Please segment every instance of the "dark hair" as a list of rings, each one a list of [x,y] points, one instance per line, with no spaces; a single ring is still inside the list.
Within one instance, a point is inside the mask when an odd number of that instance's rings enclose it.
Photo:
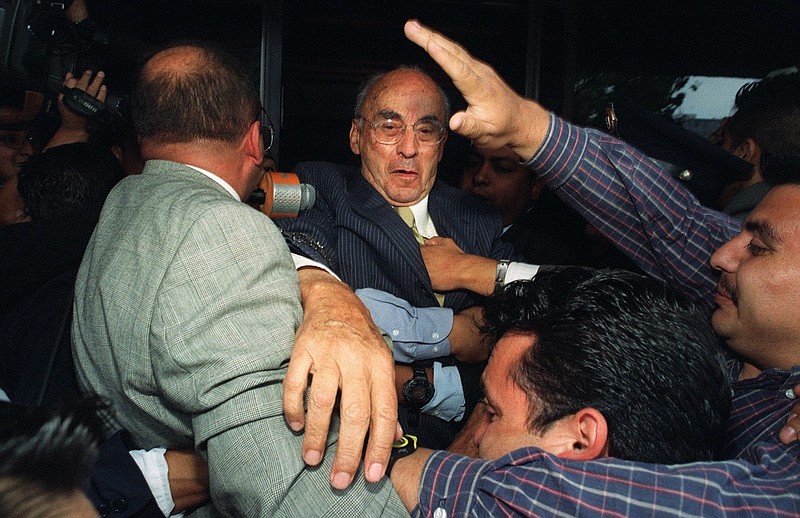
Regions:
[[[423,70],[417,66],[402,65],[388,72],[377,73],[369,77],[363,81],[358,92],[354,109],[354,117],[363,116],[362,112],[368,96],[378,83],[388,74],[397,71],[405,70],[406,71],[415,71],[429,78],[435,85],[441,99],[444,117],[443,123],[446,126],[449,120],[451,111],[450,101],[445,92],[438,83],[434,80]]]
[[[732,140],[734,147],[739,145],[747,138],[752,138],[760,147],[762,154],[762,165],[764,179],[769,183],[800,183],[800,170],[798,166],[800,154],[800,72],[792,72],[772,76],[744,85],[737,94],[735,100],[736,110],[726,123],[725,128]]]
[[[98,452],[98,437],[94,432],[94,425],[88,422],[89,410],[66,414],[52,415],[47,411],[4,402],[0,404],[0,516],[11,518],[39,516],[57,516],[64,499],[78,492],[89,473]]]
[[[101,152],[87,143],[73,143],[55,147],[33,157],[21,167],[18,177],[18,191],[25,205],[27,214],[34,220],[52,217],[59,217],[71,211],[86,207],[103,201],[109,192],[124,175],[121,164],[110,152]]]
[[[141,137],[153,139],[161,143],[185,143],[201,139],[209,139],[233,143],[242,138],[251,124],[259,118],[261,104],[258,91],[242,65],[230,54],[208,43],[193,41],[172,43],[158,52],[142,67],[131,97],[131,114],[135,129]],[[180,48],[191,48],[197,51],[198,58],[184,68],[154,69],[150,66],[153,59]]]
[[[708,320],[698,305],[654,279],[626,271],[566,268],[539,272],[534,280],[511,283],[489,299],[485,308],[486,330],[495,342],[509,330],[530,331],[534,341],[510,376],[529,397],[529,430],[542,432],[553,422],[587,407],[599,410],[608,422],[610,454],[623,459],[659,463],[680,463],[712,459],[719,439],[724,432],[730,405],[731,389],[725,371],[722,352]]]

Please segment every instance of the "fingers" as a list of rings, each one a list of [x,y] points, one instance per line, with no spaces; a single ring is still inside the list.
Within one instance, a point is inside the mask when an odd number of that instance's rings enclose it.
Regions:
[[[302,452],[303,460],[309,465],[316,465],[320,463],[326,446],[331,417],[336,400],[340,381],[339,371],[334,365],[322,366],[317,365],[309,392],[307,414],[305,422],[305,428]],[[342,487],[348,486],[349,482]]]
[[[790,416],[786,426],[780,431],[779,436],[780,440],[785,444],[788,444],[796,440],[800,440],[800,416],[793,413]]]
[[[389,382],[385,380],[393,380],[394,372],[393,368],[378,380],[373,380],[371,388],[373,405],[370,426],[370,433],[364,460],[365,476],[368,482],[378,482],[383,476],[388,464],[393,442],[402,435],[402,429],[397,420],[397,396],[395,391],[377,390],[387,384],[394,385],[394,381]],[[375,381],[382,381],[384,382],[376,385]]]
[[[334,459],[331,476],[331,485],[338,489],[345,489],[351,483],[360,463],[364,442],[370,422],[370,400],[369,381],[362,376],[357,376],[355,379],[351,378],[349,383],[342,385],[340,408],[340,427],[336,453]]]
[[[304,354],[300,354],[299,348],[295,346],[295,351],[293,351],[283,384],[283,408],[287,422],[292,430],[299,433],[305,425],[305,419],[304,398],[308,382],[308,378],[312,365],[309,357]]]
[[[107,88],[103,83],[105,78],[105,74],[102,70],[95,74],[90,70],[86,70],[79,78],[75,78],[71,73],[67,73],[65,77],[64,86],[68,88],[77,88],[97,98],[101,101],[105,101],[107,94]]]

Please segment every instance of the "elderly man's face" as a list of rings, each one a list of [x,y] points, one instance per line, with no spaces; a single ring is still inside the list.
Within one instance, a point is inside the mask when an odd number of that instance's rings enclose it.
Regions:
[[[716,332],[725,339],[730,347],[760,369],[775,367],[789,368],[800,361],[800,319],[796,310],[800,305],[800,185],[785,185],[772,188],[746,220],[742,232],[717,250],[711,258],[711,264],[722,272],[715,300],[718,306],[712,317],[712,323]]]
[[[530,431],[528,425],[530,410],[529,400],[524,391],[514,383],[510,375],[512,368],[519,363],[523,353],[533,345],[535,339],[532,334],[512,331],[505,334],[495,346],[482,377],[482,383],[486,397],[488,416],[475,436],[481,458],[492,459],[500,457],[514,450],[525,447],[537,447],[554,454],[562,453],[564,441],[559,426],[550,426],[542,433]]]
[[[361,156],[363,177],[393,206],[410,206],[420,201],[430,192],[436,177],[437,168],[443,152],[444,139],[438,143],[421,143],[410,126],[420,121],[434,120],[446,127],[443,100],[434,82],[422,73],[411,70],[398,70],[385,75],[369,92],[363,107],[362,119],[353,120],[350,133],[350,144],[353,152]],[[394,144],[382,144],[376,139],[375,130],[368,124],[381,116],[398,120],[407,126],[399,141]]]
[[[22,130],[14,130],[0,129],[0,183],[4,182],[18,173],[21,166],[30,159],[34,151],[30,141],[28,140],[26,131]]]

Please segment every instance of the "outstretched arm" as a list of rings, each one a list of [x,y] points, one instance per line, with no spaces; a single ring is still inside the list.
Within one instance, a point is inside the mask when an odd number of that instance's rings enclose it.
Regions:
[[[298,271],[304,314],[303,324],[299,328],[284,383],[284,411],[289,424],[295,432],[305,428],[303,458],[307,464],[316,465],[322,460],[332,411],[340,388],[341,392],[340,410],[341,422],[338,446],[330,481],[335,488],[344,489],[350,484],[359,465],[367,431],[369,436],[364,462],[366,479],[376,483],[384,474],[392,444],[398,434],[397,413],[397,398],[394,388],[394,364],[391,351],[378,328],[374,324],[367,309],[350,288],[325,271],[314,268],[303,268]],[[308,399],[307,417],[304,412],[304,397],[310,374],[313,378]]]

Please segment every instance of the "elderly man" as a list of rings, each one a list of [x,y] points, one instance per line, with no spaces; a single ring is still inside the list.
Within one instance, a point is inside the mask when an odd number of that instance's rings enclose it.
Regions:
[[[113,402],[112,425],[128,428],[141,447],[193,447],[208,460],[211,503],[199,511],[244,516],[396,515],[404,512],[396,494],[385,479],[369,487],[361,476],[346,491],[334,491],[331,482],[345,488],[353,478],[347,459],[334,465],[332,448],[317,460],[324,465],[316,470],[306,469],[299,454],[302,439],[289,428],[303,426],[296,419],[283,420],[282,384],[301,318],[300,291],[304,292],[305,321],[293,353],[300,367],[353,379],[367,395],[372,358],[390,360],[390,353],[358,304],[349,305],[349,314],[336,313],[329,300],[359,302],[343,284],[310,282],[304,273],[301,287],[285,243],[271,221],[242,202],[259,181],[265,143],[259,119],[261,109],[257,91],[242,67],[229,54],[200,43],[172,45],[152,56],[143,67],[131,99],[132,114],[147,164],[142,175],[127,177],[109,195],[77,276],[72,336],[77,376],[82,387]],[[337,346],[325,330],[343,320],[368,331],[359,336],[364,359],[355,358],[355,372],[341,371],[318,350]],[[367,454],[367,477],[378,481],[383,473],[380,452]],[[393,422],[388,432],[373,426],[379,444],[395,434]],[[357,428],[348,435],[361,451],[364,431]],[[382,415],[394,417],[397,407],[390,394]],[[353,395],[345,390],[342,397],[343,415],[354,415],[347,399]],[[320,399],[312,388],[309,406]],[[381,401],[373,401],[372,408],[381,411]],[[328,439],[329,446],[336,443],[335,432]],[[372,339],[381,344],[371,349]]]
[[[354,289],[367,288],[390,293],[389,303],[373,291],[365,299],[377,323],[395,340],[395,358],[411,366],[399,367],[396,381],[401,397],[401,424],[431,446],[447,446],[460,426],[459,420],[477,401],[481,365],[468,363],[485,359],[488,354],[471,322],[481,299],[468,291],[434,292],[420,252],[421,239],[447,235],[466,251],[500,260],[510,258],[513,248],[500,240],[501,222],[495,213],[465,193],[436,180],[437,169],[446,139],[445,123],[450,111],[444,92],[428,75],[416,68],[402,67],[369,79],[358,94],[350,134],[350,149],[362,159],[359,169],[319,162],[299,164],[296,170],[302,181],[316,186],[317,198],[315,206],[296,217],[277,222],[292,250],[326,266]],[[418,316],[416,322],[425,321],[424,332],[418,328],[407,332],[402,325],[408,315]]]
[[[737,460],[677,467],[654,465],[613,467],[605,463],[587,463],[579,470],[565,469],[542,459],[513,459],[502,468],[482,462],[467,467],[442,452],[432,454],[425,463],[418,495],[423,515],[439,507],[457,513],[470,494],[469,506],[490,498],[497,475],[547,486],[535,496],[549,509],[566,509],[566,513],[621,514],[652,512],[704,515],[736,513],[797,515],[800,510],[800,443],[780,444],[779,432],[797,398],[793,389],[800,381],[800,329],[795,310],[800,294],[800,191],[796,181],[775,186],[741,226],[736,220],[703,207],[670,178],[667,173],[624,143],[601,133],[568,125],[534,102],[516,95],[489,66],[474,59],[459,45],[411,20],[405,25],[406,35],[430,54],[453,79],[470,106],[450,119],[450,127],[482,146],[499,147],[507,144],[558,193],[635,260],[641,268],[714,309],[712,325],[735,354],[727,363],[734,394],[725,453]],[[467,255],[450,247],[440,247],[453,269],[470,267],[481,280],[471,285],[476,290],[485,284],[492,261]],[[605,498],[589,501],[588,495],[599,489]],[[559,479],[558,485],[546,482],[555,474]]]

